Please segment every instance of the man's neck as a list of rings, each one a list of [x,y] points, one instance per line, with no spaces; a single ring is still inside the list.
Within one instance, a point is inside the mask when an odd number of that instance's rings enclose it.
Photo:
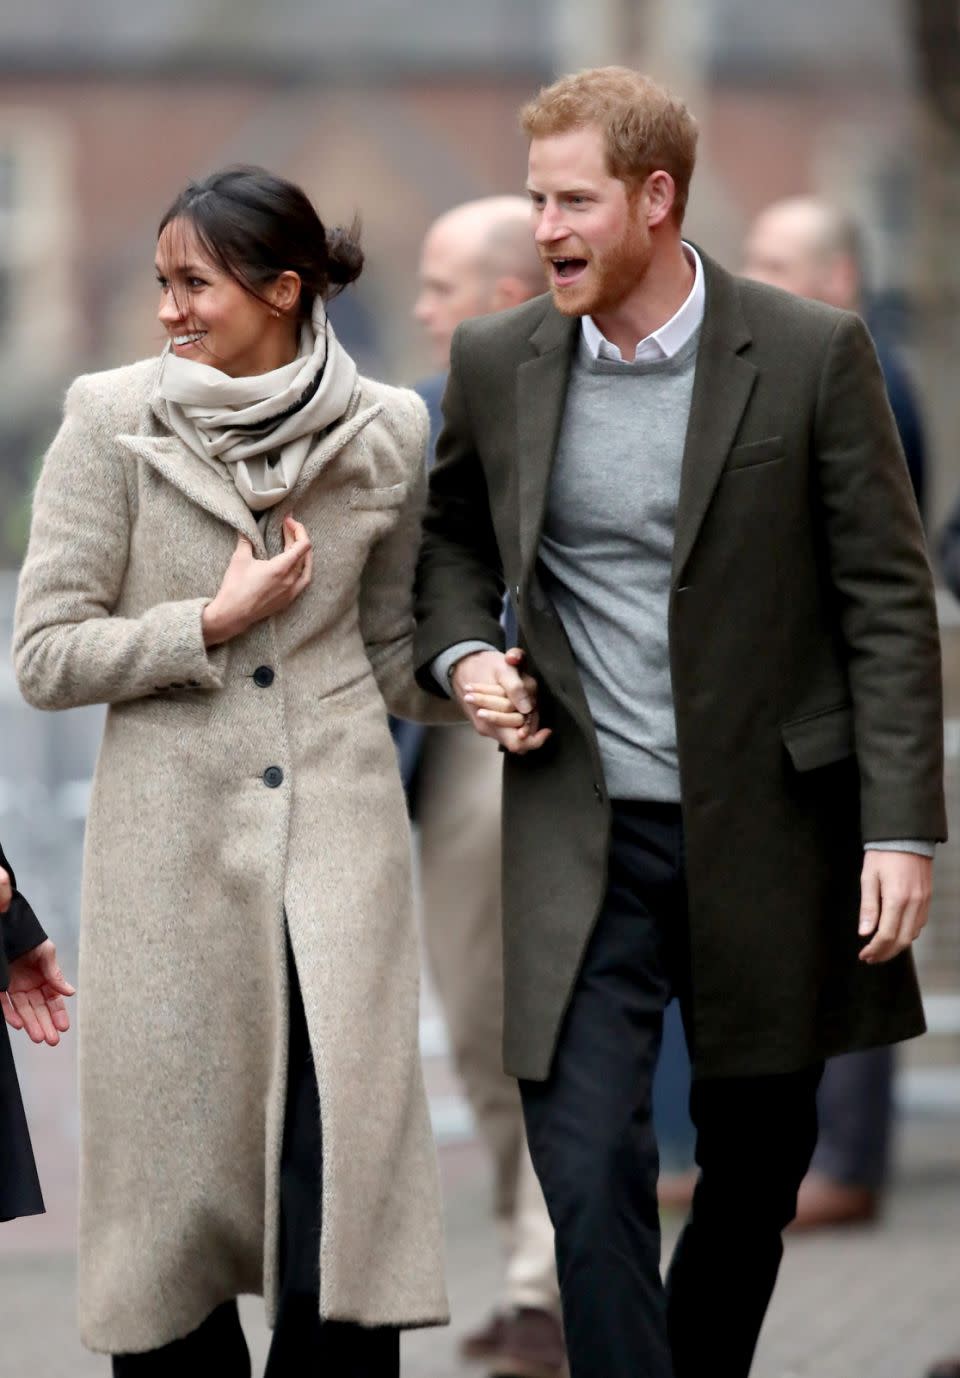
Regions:
[[[639,343],[667,323],[681,307],[693,288],[696,270],[688,260],[679,237],[657,250],[645,274],[637,286],[612,309],[593,315],[594,322],[607,340],[618,347],[624,360],[632,360]]]

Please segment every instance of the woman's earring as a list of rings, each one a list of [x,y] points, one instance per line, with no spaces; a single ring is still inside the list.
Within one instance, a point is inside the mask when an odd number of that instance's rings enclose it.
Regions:
[[[281,313],[280,313],[279,309],[274,308],[274,313],[273,313],[276,318],[279,318]]]

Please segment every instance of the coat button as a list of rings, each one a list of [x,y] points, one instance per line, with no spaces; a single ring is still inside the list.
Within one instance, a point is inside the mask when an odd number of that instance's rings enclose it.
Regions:
[[[595,796],[598,802],[602,804],[604,802],[603,797],[603,791],[601,787],[598,783],[594,782],[593,788]]]
[[[271,766],[266,769],[263,774],[263,782],[270,788],[277,788],[282,784],[284,777],[282,769],[276,766]]]
[[[269,665],[261,665],[255,669],[252,676],[255,684],[259,687],[265,688],[271,686],[275,677],[275,672]]]

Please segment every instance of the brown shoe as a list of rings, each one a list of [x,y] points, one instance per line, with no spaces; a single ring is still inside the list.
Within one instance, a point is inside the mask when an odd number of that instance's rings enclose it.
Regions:
[[[459,1344],[460,1357],[468,1361],[490,1361],[499,1353],[503,1342],[509,1317],[507,1313],[501,1310],[494,1310],[484,1324],[477,1329],[464,1335]]]
[[[960,1378],[960,1356],[943,1360],[936,1364],[928,1371],[926,1378]]]
[[[799,1190],[796,1217],[789,1227],[792,1232],[869,1223],[876,1219],[879,1208],[879,1193],[870,1188],[839,1183],[811,1171],[806,1177]]]
[[[508,1316],[502,1343],[490,1366],[491,1378],[564,1378],[567,1373],[566,1354],[560,1319],[549,1311],[533,1308],[519,1308]]]

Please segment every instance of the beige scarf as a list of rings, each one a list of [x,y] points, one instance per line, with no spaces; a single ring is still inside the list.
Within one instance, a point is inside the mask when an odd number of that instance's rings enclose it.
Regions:
[[[357,370],[353,359],[341,348],[318,296],[310,320],[301,329],[299,356],[289,364],[261,375],[233,378],[210,365],[179,358],[168,344],[162,352],[154,402],[174,433],[194,452],[212,464],[226,464],[242,497],[255,513],[281,502],[293,487],[314,444],[347,411],[356,386]]]

